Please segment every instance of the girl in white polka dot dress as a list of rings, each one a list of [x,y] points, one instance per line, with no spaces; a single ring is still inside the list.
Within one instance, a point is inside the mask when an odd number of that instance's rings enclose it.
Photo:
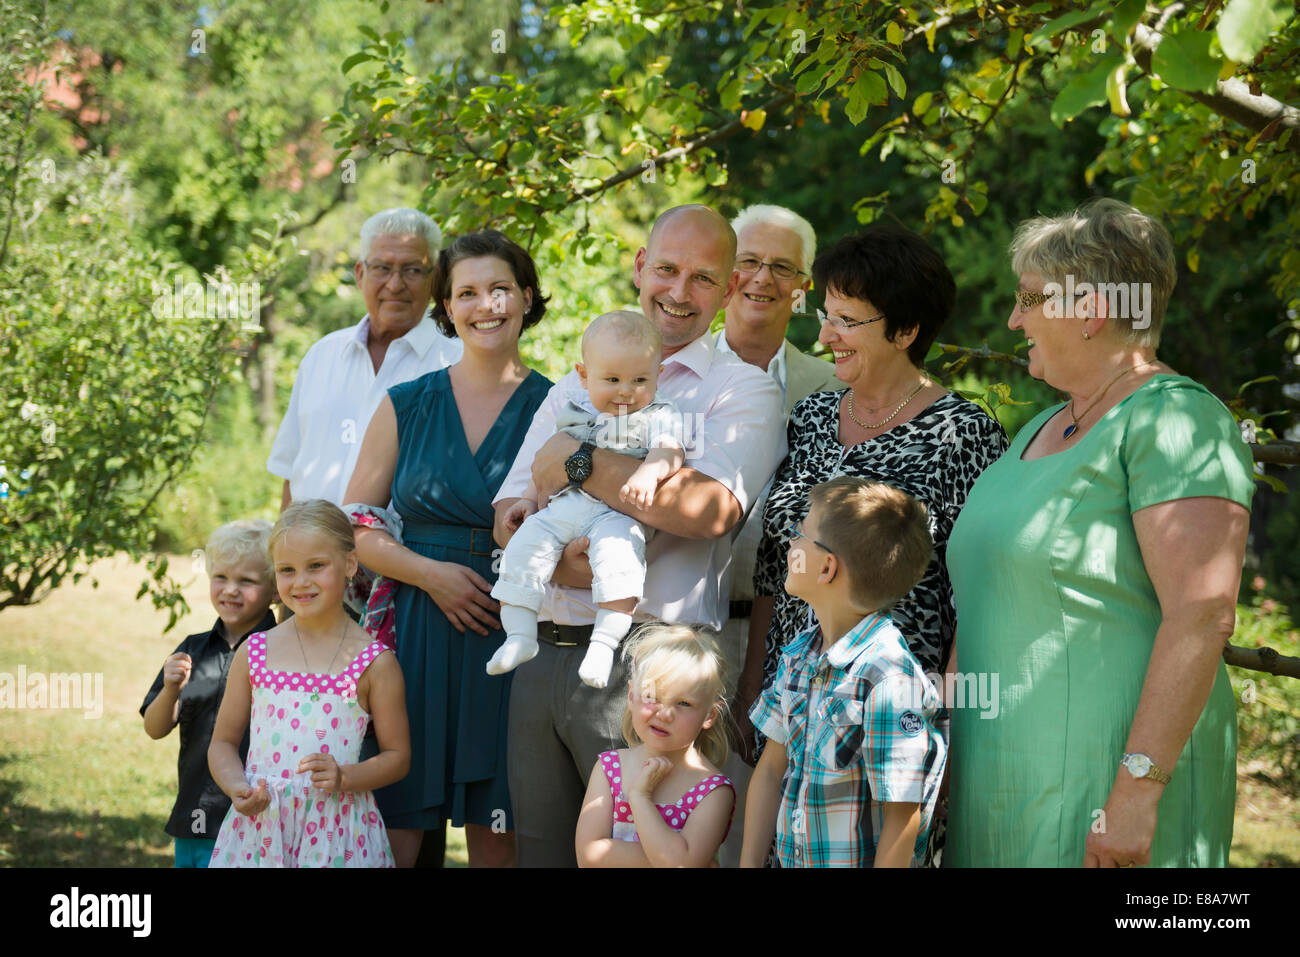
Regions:
[[[631,659],[628,701],[622,728],[630,748],[601,753],[592,771],[575,836],[580,867],[711,867],[730,826],[736,798],[733,784],[717,770],[727,757],[722,661],[711,639],[687,626],[658,624],[645,627],[631,639],[623,654]]]
[[[342,601],[347,579],[357,572],[352,527],[345,513],[325,500],[313,500],[291,504],[271,531],[270,548],[279,594],[294,617],[264,633],[251,635],[234,656],[209,750],[209,764],[215,781],[233,800],[217,839],[210,867],[393,867],[388,837],[371,791],[402,778],[409,768],[410,750],[402,674],[393,654],[347,617]],[[373,720],[380,751],[376,756],[356,764],[369,722]],[[247,768],[240,762],[238,745],[251,726]]]

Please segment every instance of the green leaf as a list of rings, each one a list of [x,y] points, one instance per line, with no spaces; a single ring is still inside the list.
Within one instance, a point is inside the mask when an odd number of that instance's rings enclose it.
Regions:
[[[1180,90],[1210,93],[1214,91],[1222,63],[1209,52],[1213,36],[1205,31],[1187,30],[1179,34],[1166,34],[1155,50],[1152,59],[1152,71],[1170,86]]]
[[[1107,102],[1107,79],[1117,64],[1123,61],[1117,56],[1106,56],[1090,70],[1070,81],[1059,93],[1051,106],[1050,115],[1052,122],[1059,127],[1088,108]]]
[[[1094,19],[1105,12],[1105,6],[1099,5],[1085,10],[1074,10],[1052,20],[1033,31],[1036,37],[1051,37],[1076,25]]]
[[[888,43],[896,47],[901,45],[904,37],[903,31],[896,22],[892,21],[886,26],[886,38]]]
[[[1019,29],[1014,29],[1009,32],[1007,41],[1006,52],[1006,56],[1008,60],[1014,60],[1018,54],[1021,48],[1023,37],[1023,31]]]
[[[1124,41],[1145,12],[1146,0],[1123,0],[1115,8],[1112,25],[1112,34],[1120,43]]]
[[[1288,20],[1293,10],[1292,5],[1276,0],[1229,0],[1217,25],[1217,34],[1222,48],[1226,56],[1237,63],[1251,63],[1266,44],[1271,34]]]
[[[801,95],[807,95],[820,88],[823,81],[832,68],[832,64],[825,64],[800,76],[796,84],[796,94]]]
[[[849,91],[846,107],[846,114],[850,122],[855,126],[861,123],[868,111],[869,105],[856,83]]]
[[[1237,395],[1240,396],[1250,387],[1254,385],[1272,381],[1280,381],[1279,377],[1274,375],[1265,375],[1267,376],[1258,377],[1250,380],[1240,386],[1237,391]]]
[[[900,72],[891,64],[885,64],[885,73],[891,89],[900,100],[904,99],[906,95],[906,84]]]
[[[912,111],[914,115],[919,117],[924,115],[929,108],[934,94],[930,91],[926,91],[917,96],[913,104]]]
[[[346,58],[341,65],[341,73],[346,74],[357,65],[363,62],[371,61],[373,58],[369,52],[363,51],[354,54]]]

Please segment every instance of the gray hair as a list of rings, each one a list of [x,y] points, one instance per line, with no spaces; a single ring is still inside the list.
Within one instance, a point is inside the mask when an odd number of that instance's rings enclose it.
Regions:
[[[1011,247],[1012,266],[1017,275],[1036,273],[1048,283],[1057,283],[1069,289],[1084,281],[1098,287],[1104,284],[1113,307],[1118,298],[1130,307],[1130,288],[1136,298],[1146,294],[1146,308],[1136,307],[1138,321],[1113,323],[1119,335],[1138,345],[1154,347],[1158,344],[1163,318],[1176,282],[1176,263],[1171,235],[1160,222],[1125,203],[1107,197],[1087,201],[1071,212],[1055,217],[1040,217],[1023,222],[1017,227]],[[1128,308],[1119,310],[1122,319],[1135,315],[1135,311]]]
[[[384,210],[371,216],[361,227],[360,257],[363,262],[368,258],[374,238],[379,235],[414,235],[425,239],[430,260],[435,260],[441,247],[442,235],[438,226],[431,217],[415,209],[398,207]]]
[[[802,255],[801,270],[808,272],[816,256],[816,236],[812,225],[803,217],[791,210],[782,206],[767,204],[759,204],[746,207],[732,219],[731,224],[737,236],[746,228],[752,225],[768,225],[792,230],[798,237],[801,244]]]

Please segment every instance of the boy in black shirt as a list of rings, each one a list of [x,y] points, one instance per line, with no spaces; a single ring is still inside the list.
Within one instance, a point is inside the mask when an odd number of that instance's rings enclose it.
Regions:
[[[210,598],[219,617],[212,630],[188,636],[165,661],[140,709],[148,735],[158,740],[168,735],[176,724],[180,723],[180,747],[178,757],[179,793],[165,831],[175,839],[175,867],[206,867],[230,801],[213,780],[208,770],[207,753],[233,652],[248,634],[266,630],[277,624],[269,606],[277,595],[267,547],[271,523],[265,520],[233,521],[214,531],[204,555],[210,580]],[[240,750],[241,760],[247,758],[248,738],[246,734]]]

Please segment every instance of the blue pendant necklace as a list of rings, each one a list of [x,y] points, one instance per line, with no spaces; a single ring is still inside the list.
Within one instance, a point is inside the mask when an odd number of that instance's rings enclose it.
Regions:
[[[1072,424],[1066,427],[1062,435],[1062,439],[1069,439],[1077,432],[1080,421],[1098,404],[1112,385],[1126,374],[1144,366],[1152,364],[1153,360],[1149,360],[1131,367],[1123,369],[1113,377],[1103,388],[1097,398],[1081,414],[1076,416],[1074,412],[1074,400],[1071,399],[1069,410],[1072,420]]]

